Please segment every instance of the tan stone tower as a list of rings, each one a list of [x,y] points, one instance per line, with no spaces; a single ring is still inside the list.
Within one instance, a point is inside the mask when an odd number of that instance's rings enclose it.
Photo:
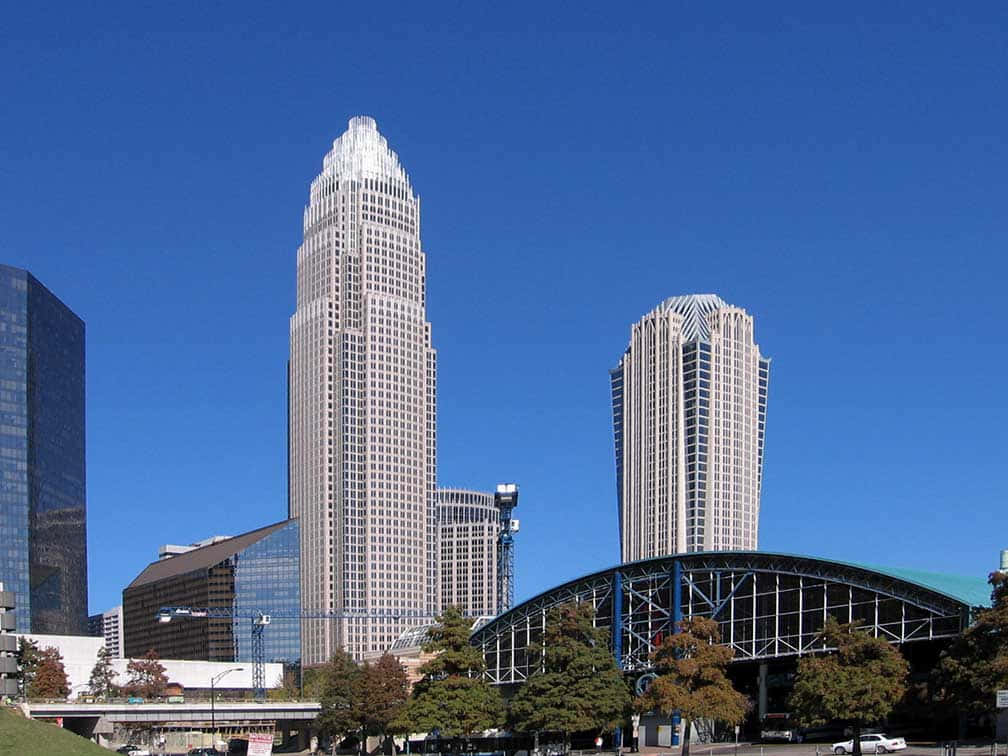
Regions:
[[[407,175],[371,117],[355,116],[324,158],[322,172],[312,182],[304,219],[304,240],[297,254],[297,308],[290,322],[289,406],[289,512],[301,521],[301,590],[303,607],[345,613],[341,620],[304,620],[302,632],[303,662],[309,665],[326,661],[337,647],[357,656],[387,648],[402,630],[439,609],[435,512],[436,424],[436,357],[425,307],[426,260],[420,243],[420,203]]]
[[[621,553],[624,562],[684,552],[757,549],[769,362],[754,341],[753,317],[712,294],[671,297],[631,327],[630,342],[617,368],[611,372]]]

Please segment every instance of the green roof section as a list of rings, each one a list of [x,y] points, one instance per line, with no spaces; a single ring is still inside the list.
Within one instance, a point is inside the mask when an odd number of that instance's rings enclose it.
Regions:
[[[985,578],[970,576],[943,574],[910,569],[864,565],[864,568],[895,577],[934,590],[963,602],[972,607],[981,606],[989,608],[992,588]]]

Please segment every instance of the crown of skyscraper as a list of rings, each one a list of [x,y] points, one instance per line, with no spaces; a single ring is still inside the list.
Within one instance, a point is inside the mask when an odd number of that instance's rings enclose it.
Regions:
[[[731,306],[715,294],[692,294],[671,297],[662,302],[654,311],[659,313],[675,312],[684,317],[683,336],[685,341],[701,340],[707,342],[710,338],[710,330],[709,315],[716,310]]]
[[[333,147],[323,160],[322,177],[355,180],[359,181],[367,178],[392,180],[402,182],[412,192],[408,176],[401,165],[397,154],[389,147],[386,138],[381,135],[373,118],[361,115],[349,119],[347,130],[333,142]]]

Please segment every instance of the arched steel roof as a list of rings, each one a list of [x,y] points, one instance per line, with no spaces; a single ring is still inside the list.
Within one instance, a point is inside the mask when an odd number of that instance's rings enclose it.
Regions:
[[[496,683],[521,682],[537,664],[546,614],[553,606],[572,601],[591,601],[596,612],[596,625],[610,630],[612,648],[624,671],[648,669],[651,651],[681,618],[708,615],[719,622],[723,642],[734,649],[736,660],[754,660],[804,654],[823,649],[817,637],[828,615],[841,622],[858,621],[871,633],[901,643],[955,636],[969,623],[970,611],[986,593],[982,579],[941,580],[941,576],[869,567],[813,557],[762,552],[735,551],[687,553],[624,564],[568,581],[520,604],[472,632],[471,641],[483,650],[490,679]]]

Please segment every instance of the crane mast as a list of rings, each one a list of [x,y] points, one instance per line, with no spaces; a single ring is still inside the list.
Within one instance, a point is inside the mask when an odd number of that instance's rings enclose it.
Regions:
[[[514,602],[514,535],[519,529],[519,521],[512,518],[513,509],[518,506],[518,486],[514,483],[497,485],[494,497],[495,504],[499,512],[499,525],[497,563],[497,602],[496,613],[499,615],[511,608]]]

